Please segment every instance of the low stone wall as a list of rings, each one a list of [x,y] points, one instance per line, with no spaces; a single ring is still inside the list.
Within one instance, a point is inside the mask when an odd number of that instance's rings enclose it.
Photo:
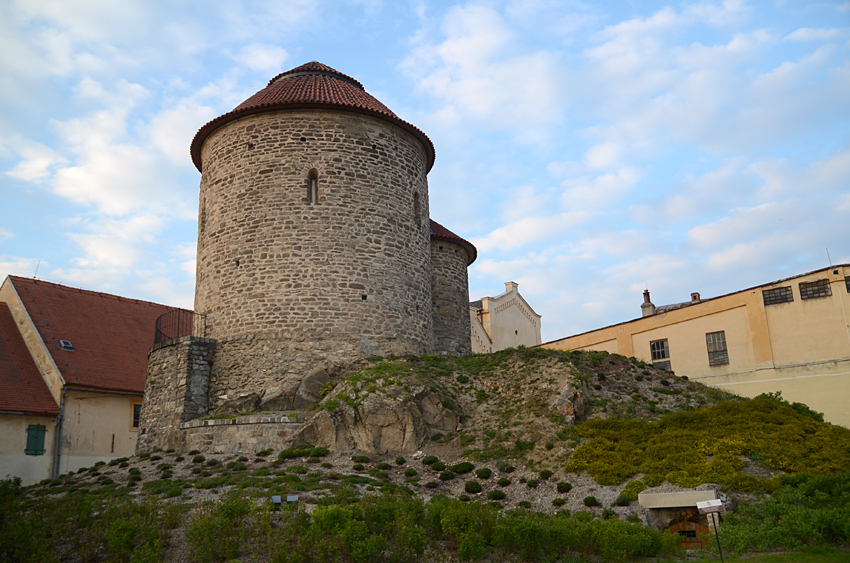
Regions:
[[[181,423],[178,430],[179,442],[170,446],[182,453],[194,450],[210,453],[240,454],[251,455],[266,449],[272,449],[276,452],[286,447],[288,439],[303,426],[304,421],[303,417],[275,416],[259,416],[251,415],[229,419],[197,420]]]

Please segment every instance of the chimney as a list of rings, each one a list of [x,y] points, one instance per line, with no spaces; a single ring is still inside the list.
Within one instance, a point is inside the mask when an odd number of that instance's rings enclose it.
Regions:
[[[654,315],[656,311],[656,307],[655,307],[650,300],[650,293],[648,289],[643,292],[644,302],[641,306],[642,316],[646,317]]]
[[[506,292],[510,292],[518,288],[518,283],[511,281],[507,282],[505,282]]]
[[[698,292],[694,292],[692,293],[691,294],[691,302],[694,303],[698,302],[702,299],[700,299],[700,295]]]

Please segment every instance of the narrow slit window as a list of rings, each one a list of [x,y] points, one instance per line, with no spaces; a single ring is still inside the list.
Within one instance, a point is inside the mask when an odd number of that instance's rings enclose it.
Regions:
[[[133,418],[132,427],[137,429],[140,425],[140,421],[141,409],[142,405],[138,404],[133,404]]]
[[[308,176],[307,197],[308,204],[312,205],[316,205],[318,202],[318,172],[314,169],[309,172]]]

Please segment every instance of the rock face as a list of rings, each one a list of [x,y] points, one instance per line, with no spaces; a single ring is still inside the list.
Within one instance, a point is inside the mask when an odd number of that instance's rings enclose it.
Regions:
[[[293,444],[303,443],[326,447],[334,451],[346,451],[353,450],[370,453],[401,452],[413,452],[427,442],[433,434],[457,431],[463,415],[444,408],[439,394],[423,389],[413,393],[397,393],[398,396],[370,394],[355,408],[345,402],[334,400],[336,408],[322,411],[315,415],[293,439]]]
[[[586,402],[587,390],[585,384],[571,384],[565,386],[552,405],[552,410],[564,415],[568,424],[574,424],[577,418],[581,418],[585,416],[586,412]]]

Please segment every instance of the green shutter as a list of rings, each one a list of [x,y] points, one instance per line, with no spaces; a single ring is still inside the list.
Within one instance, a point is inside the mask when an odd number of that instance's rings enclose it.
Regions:
[[[46,427],[43,425],[29,425],[27,429],[27,443],[25,451],[26,455],[42,455],[45,453],[44,446]]]

